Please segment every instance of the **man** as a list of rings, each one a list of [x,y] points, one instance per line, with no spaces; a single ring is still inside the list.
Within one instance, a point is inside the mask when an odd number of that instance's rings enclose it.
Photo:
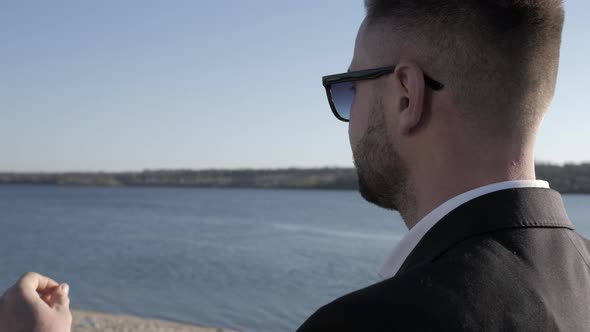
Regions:
[[[299,331],[429,331],[433,330],[504,331],[520,330],[541,331],[581,331],[590,329],[590,267],[589,243],[576,234],[566,214],[559,194],[549,189],[546,182],[535,180],[533,149],[536,133],[553,96],[557,73],[563,16],[562,2],[557,0],[367,0],[367,17],[360,28],[350,72],[324,78],[332,111],[341,120],[350,121],[349,132],[362,195],[370,202],[400,212],[410,231],[393,252],[381,271],[384,281],[343,297],[323,307],[304,323]],[[55,283],[34,274],[25,276],[5,297],[0,306],[0,327],[12,326],[2,331],[69,331],[66,295]]]
[[[366,0],[367,15],[360,28],[349,73],[323,77],[332,112],[341,120],[349,122],[349,136],[358,173],[360,190],[365,199],[382,207],[399,211],[409,230],[380,270],[383,281],[338,299],[320,309],[301,326],[299,331],[586,331],[590,330],[590,243],[576,234],[566,214],[560,195],[549,188],[547,182],[535,180],[534,145],[537,131],[553,96],[556,82],[564,13],[561,0]]]

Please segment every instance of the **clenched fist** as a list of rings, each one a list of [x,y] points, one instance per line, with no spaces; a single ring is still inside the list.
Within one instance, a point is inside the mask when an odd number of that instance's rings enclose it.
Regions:
[[[72,316],[69,307],[69,286],[66,284],[60,284],[49,278],[36,273],[27,273],[12,287],[7,290],[0,300],[0,331],[5,332],[71,332]]]

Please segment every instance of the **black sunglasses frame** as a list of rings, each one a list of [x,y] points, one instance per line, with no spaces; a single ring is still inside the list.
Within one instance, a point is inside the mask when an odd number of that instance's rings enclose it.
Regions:
[[[372,80],[391,73],[395,71],[396,66],[389,66],[372,69],[369,69],[344,73],[326,76],[322,77],[322,83],[325,88],[328,100],[333,114],[338,119],[345,122],[349,122],[349,120],[339,115],[332,98],[331,88],[333,84],[365,80]],[[424,74],[425,84],[435,91],[438,91],[444,88],[443,84],[429,77],[428,75]]]

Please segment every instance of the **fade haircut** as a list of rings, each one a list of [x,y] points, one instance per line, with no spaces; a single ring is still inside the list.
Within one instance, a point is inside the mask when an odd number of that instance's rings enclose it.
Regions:
[[[397,47],[411,46],[419,49],[419,58],[415,59],[427,73],[444,83],[451,93],[453,101],[473,128],[487,136],[497,134],[514,136],[519,133],[528,133],[539,124],[553,97],[557,77],[564,13],[562,0],[364,0],[367,11],[366,26],[378,34],[384,50],[391,42]]]

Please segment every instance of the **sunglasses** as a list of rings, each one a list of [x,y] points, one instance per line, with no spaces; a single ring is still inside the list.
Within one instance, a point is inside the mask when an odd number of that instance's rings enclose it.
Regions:
[[[350,119],[351,108],[355,97],[355,89],[354,82],[358,81],[375,79],[394,72],[396,67],[394,66],[388,66],[374,69],[370,69],[350,72],[326,76],[322,78],[323,85],[326,91],[329,104],[334,115],[341,121],[348,122]],[[425,74],[424,79],[427,86],[436,91],[441,90],[445,85],[431,78]]]

